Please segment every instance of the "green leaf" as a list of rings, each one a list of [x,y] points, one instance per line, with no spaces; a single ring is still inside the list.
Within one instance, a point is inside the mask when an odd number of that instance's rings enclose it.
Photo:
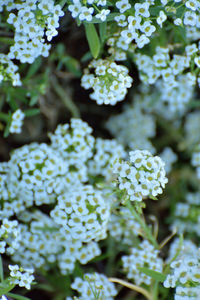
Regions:
[[[25,116],[27,117],[31,117],[36,115],[40,113],[40,110],[35,108],[36,109],[28,109],[24,111]]]
[[[0,254],[0,279],[2,283],[4,279],[3,271],[3,267],[2,258]]]
[[[149,269],[145,267],[139,267],[139,270],[149,276],[155,280],[159,282],[164,282],[165,278],[166,280],[166,275],[156,271]]]
[[[75,75],[75,76],[80,77],[81,75],[79,63],[76,59],[68,55],[66,55],[61,61],[69,71]]]
[[[81,61],[83,63],[88,61],[92,59],[92,56],[89,50],[88,52],[87,52],[82,56]]]
[[[152,195],[150,195],[149,198],[153,200],[158,200],[158,198]]]
[[[11,123],[11,112],[9,112],[8,116],[9,118],[6,125],[4,132],[4,135],[2,136],[7,137],[8,137]]]
[[[104,43],[105,39],[106,41],[107,28],[107,24],[108,23],[104,22],[100,24],[99,25],[99,30],[101,42]]]
[[[4,295],[10,291],[15,287],[15,284],[10,283],[9,278],[7,278],[7,279],[3,281],[0,285],[0,296]]]
[[[39,69],[42,63],[42,58],[40,57],[38,57],[34,62],[29,68],[29,69],[25,78],[26,79],[24,80],[29,79],[34,75],[36,74],[36,73]]]
[[[37,93],[33,93],[33,95],[31,97],[29,104],[30,106],[34,106],[37,102],[39,97],[39,94]]]
[[[89,47],[93,57],[96,58],[98,57],[100,50],[100,42],[99,37],[98,35],[95,27],[94,24],[85,24],[85,28],[87,40],[88,40]]]
[[[6,296],[8,296],[18,300],[29,300],[31,299],[24,296],[19,295],[12,293],[7,293]]]

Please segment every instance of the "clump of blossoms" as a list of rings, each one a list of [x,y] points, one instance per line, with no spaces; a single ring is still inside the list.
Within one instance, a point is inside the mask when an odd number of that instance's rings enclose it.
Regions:
[[[7,81],[11,81],[13,86],[20,86],[21,84],[20,76],[18,72],[17,74],[18,67],[9,59],[7,55],[0,53],[0,86],[1,84],[1,83]]]
[[[125,96],[127,92],[127,88],[131,87],[133,79],[128,75],[128,69],[124,66],[115,64],[112,60],[106,59],[100,59],[96,60],[93,60],[84,71],[84,75],[82,76],[81,83],[82,87],[88,89],[92,88],[94,91],[90,96],[91,99],[96,101],[99,105],[103,104],[107,104],[114,105],[118,102],[124,100]]]
[[[82,187],[81,186],[76,189],[63,194],[58,197],[58,203],[55,207],[50,214],[54,221],[58,224],[62,226],[67,234],[71,236],[72,239],[78,239],[79,241],[88,242],[93,239],[96,241],[106,238],[107,225],[109,217],[109,206],[107,204],[100,191],[95,190],[92,186],[87,185]]]
[[[88,0],[84,1],[80,0],[71,0],[69,1],[70,5],[68,6],[68,10],[70,11],[73,18],[78,18],[79,21],[90,21],[94,18],[103,22],[105,21],[107,17],[110,13],[110,9],[106,9],[108,4],[107,2],[109,1],[105,0]]]
[[[1,254],[5,253],[9,255],[10,255],[14,253],[19,249],[20,245],[21,234],[18,222],[17,220],[12,220],[14,221],[9,220],[6,218],[4,218],[0,227],[0,252]],[[1,216],[0,218],[1,220]]]
[[[111,141],[99,139],[96,145],[99,144],[98,150],[94,148],[95,140],[91,134],[92,130],[87,124],[79,119],[72,119],[70,124],[59,125],[54,134],[50,134],[51,144],[43,144],[33,143],[22,147],[13,151],[10,160],[0,164],[0,186],[1,206],[0,217],[3,225],[8,218],[7,225],[13,222],[17,227],[19,234],[16,241],[12,238],[16,245],[11,245],[9,238],[1,243],[1,252],[4,254],[7,240],[10,248],[5,252],[10,255],[12,260],[28,268],[48,269],[56,263],[63,275],[73,271],[77,260],[83,265],[101,253],[97,241],[106,238],[110,211],[110,203],[103,189],[99,190],[95,183],[96,177],[101,176],[110,181],[110,175],[104,173],[103,169],[110,171],[110,164],[109,160],[113,161],[118,153],[123,158],[125,154],[122,146],[118,145],[116,141]],[[92,169],[90,165],[93,159],[98,171],[90,182]],[[98,165],[97,159],[103,156],[103,164]],[[48,208],[46,212],[42,212],[40,207],[44,205]],[[5,240],[5,233],[2,228],[2,236]],[[19,251],[14,251],[18,245]],[[10,218],[19,220],[9,221]],[[111,145],[114,149],[108,149]],[[116,153],[112,152],[117,149]]]
[[[200,252],[196,251],[195,255],[191,253],[192,254],[187,254],[179,255],[178,259],[177,259],[170,264],[171,270],[171,274],[167,275],[166,279],[163,284],[167,288],[171,287],[172,288],[176,288],[175,295],[175,300],[190,299],[198,299],[198,298],[200,294]]]
[[[151,285],[152,281],[152,278],[141,271],[140,268],[145,267],[146,267],[151,270],[157,271],[158,272],[162,272],[163,264],[163,263],[162,259],[158,257],[159,253],[159,250],[156,250],[153,245],[152,245],[146,240],[145,240],[137,247],[139,248],[131,248],[130,250],[131,254],[127,256],[123,256],[122,258],[123,268],[126,273],[128,278],[134,280],[134,282],[138,285],[142,285],[140,284],[145,283],[147,285]]]
[[[170,245],[169,253],[166,262],[169,263],[173,261],[175,257],[180,259],[180,255],[192,255],[196,256],[198,252],[199,251],[197,246],[190,240],[189,239],[185,239],[183,240],[179,238],[175,238]]]
[[[130,200],[133,201],[141,202],[144,198],[153,196],[154,197],[162,193],[166,183],[168,182],[165,171],[164,166],[164,162],[157,156],[153,156],[149,151],[145,150],[137,150],[129,152],[130,157],[130,161],[116,160],[113,165],[113,171],[117,177],[119,189],[126,192]]]
[[[111,237],[112,237],[118,242],[123,243],[121,244],[132,246],[135,239],[135,237],[142,235],[142,230],[141,225],[137,222],[135,218],[131,213],[129,209],[125,207],[120,207],[119,211],[113,212],[110,217],[110,220],[108,226],[108,230]]]
[[[10,277],[11,275],[10,282],[10,283],[18,285],[21,287],[25,287],[26,289],[30,289],[31,287],[31,283],[33,282],[34,278],[33,274],[34,270],[32,269],[22,269],[24,268],[17,266],[19,265],[9,265],[8,267],[10,271]]]
[[[75,278],[75,280],[72,284],[71,287],[80,294],[79,297],[80,300],[89,300],[87,299],[93,300],[97,299],[102,300],[106,299],[107,300],[113,300],[116,295],[117,295],[117,291],[115,288],[114,284],[108,280],[108,279],[105,275],[101,274],[94,272],[96,273],[86,273],[84,276],[84,280],[79,277]],[[73,298],[67,297],[67,300],[69,300]]]
[[[118,144],[119,143],[115,140],[111,140],[99,138],[96,138],[95,144],[94,147],[94,153],[92,158],[88,163],[88,171],[90,175],[95,176],[101,177],[105,180],[110,182],[113,178],[112,167],[113,162],[119,157],[124,158],[126,157],[126,153],[122,145]]]
[[[183,102],[178,100],[182,97],[177,91],[174,95],[172,102],[167,101],[166,91],[163,85],[163,82],[158,80],[158,82],[154,85],[150,85],[143,83],[139,86],[139,92],[135,95],[132,104],[133,106],[135,102],[139,102],[139,105],[144,113],[151,115],[155,115],[164,119],[171,122],[175,127],[179,126],[181,117],[186,114],[189,108],[188,105],[192,99],[193,94],[193,90],[188,89],[185,95],[184,93],[186,89],[185,84],[187,85],[186,79],[184,79],[182,88],[181,85],[179,92],[183,92],[183,96],[189,96],[188,100],[187,105],[183,105],[182,106]],[[182,103],[179,107],[176,105]],[[176,99],[177,96],[177,101]]]
[[[179,233],[195,233],[198,237],[200,234],[200,211],[199,207],[200,203],[200,192],[195,192],[197,193],[188,193],[186,196],[186,201],[185,203],[179,202],[176,204],[175,209],[174,215],[175,217],[172,227],[176,227]]]
[[[179,55],[175,54],[170,58],[170,48],[157,46],[155,52],[152,58],[146,55],[139,53],[135,54],[135,61],[140,72],[139,73],[140,79],[145,83],[150,85],[156,83],[156,88],[160,91],[161,95],[161,100],[168,103],[171,111],[182,111],[192,98],[194,91],[194,86],[196,85],[197,75],[196,70],[191,70],[188,68],[192,65],[195,65],[195,61],[194,57],[197,57],[198,49],[196,44],[192,44],[185,47],[185,52],[183,55]]]
[[[12,25],[15,33],[14,38],[14,45],[10,47],[10,50],[8,54],[8,59],[18,59],[22,63],[33,63],[36,58],[41,55],[47,57],[49,53],[50,46],[45,41],[45,37],[49,42],[58,33],[57,29],[59,26],[59,18],[64,15],[63,11],[61,9],[60,5],[55,5],[54,0],[44,0],[38,1],[36,0],[32,1],[24,0],[17,3],[14,1],[5,1],[1,6],[1,11],[3,7],[6,11],[14,11],[9,14],[7,22]]]
[[[21,131],[22,126],[23,124],[23,120],[25,116],[25,114],[20,110],[22,109],[18,109],[12,114],[11,119],[11,123],[9,128],[9,132],[12,133],[20,133]]]
[[[86,172],[86,168],[85,163],[88,159],[92,157],[93,153],[93,149],[95,140],[91,133],[92,133],[92,129],[87,123],[82,121],[83,120],[72,118],[70,124],[58,125],[54,133],[55,134],[49,134],[50,139],[52,148],[59,153],[59,156],[64,159],[69,166],[69,171],[77,170],[75,171],[79,174],[79,178],[83,181],[87,181]],[[69,183],[73,182],[69,178]]]
[[[151,115],[143,112],[142,106],[139,101],[135,101],[130,105],[125,105],[124,110],[121,114],[115,116],[111,116],[106,125],[106,126],[112,134],[122,145],[127,146],[131,149],[140,149],[140,150],[144,149],[148,150],[154,154],[155,150],[149,139],[154,137],[156,132],[155,131],[155,118]]]

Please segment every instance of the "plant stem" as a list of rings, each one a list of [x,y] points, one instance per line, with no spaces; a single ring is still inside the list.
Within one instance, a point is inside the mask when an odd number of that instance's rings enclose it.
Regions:
[[[153,300],[151,296],[148,291],[143,288],[130,283],[120,279],[116,278],[109,278],[110,283],[111,282],[118,283],[124,286],[141,294],[147,298],[145,299],[152,300]]]
[[[74,103],[66,93],[65,91],[62,87],[58,82],[58,81],[54,75],[51,79],[52,87],[56,93],[60,98],[64,104],[68,109],[71,113],[72,117],[78,118],[80,117],[80,113],[77,107]]]
[[[158,300],[158,282],[156,281],[154,281],[152,285],[152,294],[151,292],[152,296],[152,300]]]
[[[9,117],[6,113],[0,112],[0,120],[7,122],[9,121]]]
[[[146,224],[144,220],[141,215],[138,214],[132,205],[129,200],[128,200],[126,204],[128,208],[129,209],[136,220],[141,226],[143,231],[144,231],[145,237],[156,247],[154,248],[159,248],[159,246],[152,233],[150,229]]]
[[[1,254],[0,256],[0,279],[2,283],[4,279],[3,267],[3,264]]]

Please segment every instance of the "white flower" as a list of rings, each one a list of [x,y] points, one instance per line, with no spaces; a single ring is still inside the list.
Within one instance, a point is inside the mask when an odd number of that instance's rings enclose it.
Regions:
[[[181,18],[177,18],[174,20],[174,24],[178,26],[182,25],[182,19]]]
[[[127,10],[131,8],[131,6],[128,0],[121,0],[116,2],[116,7],[119,9],[120,13],[123,13]]]
[[[103,9],[100,13],[96,14],[96,16],[95,17],[99,19],[103,22],[106,20],[107,15],[109,15],[110,11],[109,9]]]
[[[155,30],[156,30],[155,26],[151,25],[152,24],[148,21],[146,21],[140,26],[140,30],[145,33],[145,35],[149,37],[149,35],[150,37]]]
[[[200,68],[200,56],[198,56],[194,58],[194,61],[198,68]]]
[[[158,24],[158,26],[159,24],[162,29],[162,27],[163,22],[165,22],[167,18],[166,14],[162,11],[159,12],[159,18],[158,16],[156,20]]]
[[[195,12],[187,11],[186,11],[184,15],[184,19],[183,21],[184,25],[196,26],[197,16]]]
[[[10,127],[9,129],[10,133],[19,133],[21,132],[21,128],[23,124],[23,118],[24,120],[25,114],[19,109],[17,110],[12,114]]]
[[[88,8],[84,6],[85,7],[82,7],[80,12],[79,19],[82,21],[86,20],[87,21],[91,21],[92,19],[92,15],[94,11],[94,8],[92,7]]]
[[[134,5],[135,11],[135,16],[141,15],[142,16],[148,18],[150,16],[149,9],[149,3],[147,2],[143,2],[145,3],[137,3]]]

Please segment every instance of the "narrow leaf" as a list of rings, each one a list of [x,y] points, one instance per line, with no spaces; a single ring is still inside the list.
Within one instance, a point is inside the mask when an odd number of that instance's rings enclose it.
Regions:
[[[3,282],[4,278],[3,271],[3,267],[2,258],[0,254],[0,281]]]
[[[139,270],[149,276],[155,280],[159,282],[164,282],[165,278],[166,280],[166,275],[163,274],[159,272],[149,269],[145,267],[140,267]]]
[[[26,76],[25,79],[30,79],[33,75],[37,74],[36,73],[39,69],[42,63],[42,61],[41,57],[38,57],[31,66],[30,66]]]
[[[8,279],[4,280],[0,285],[0,296],[4,295],[10,291],[15,287],[15,284],[10,283],[8,280]]]
[[[24,296],[19,295],[12,293],[7,293],[6,296],[8,296],[18,300],[29,300],[31,299]]]
[[[96,58],[97,58],[100,51],[100,42],[99,37],[98,35],[95,27],[94,24],[85,24],[85,26],[86,36],[88,41],[89,47],[93,57]]]
[[[104,44],[105,39],[106,41],[107,28],[107,24],[108,23],[104,22],[100,24],[99,25],[99,31],[102,44],[103,42]]]
[[[40,110],[35,108],[36,109],[28,109],[24,111],[26,117],[31,117],[36,115],[39,114]]]

